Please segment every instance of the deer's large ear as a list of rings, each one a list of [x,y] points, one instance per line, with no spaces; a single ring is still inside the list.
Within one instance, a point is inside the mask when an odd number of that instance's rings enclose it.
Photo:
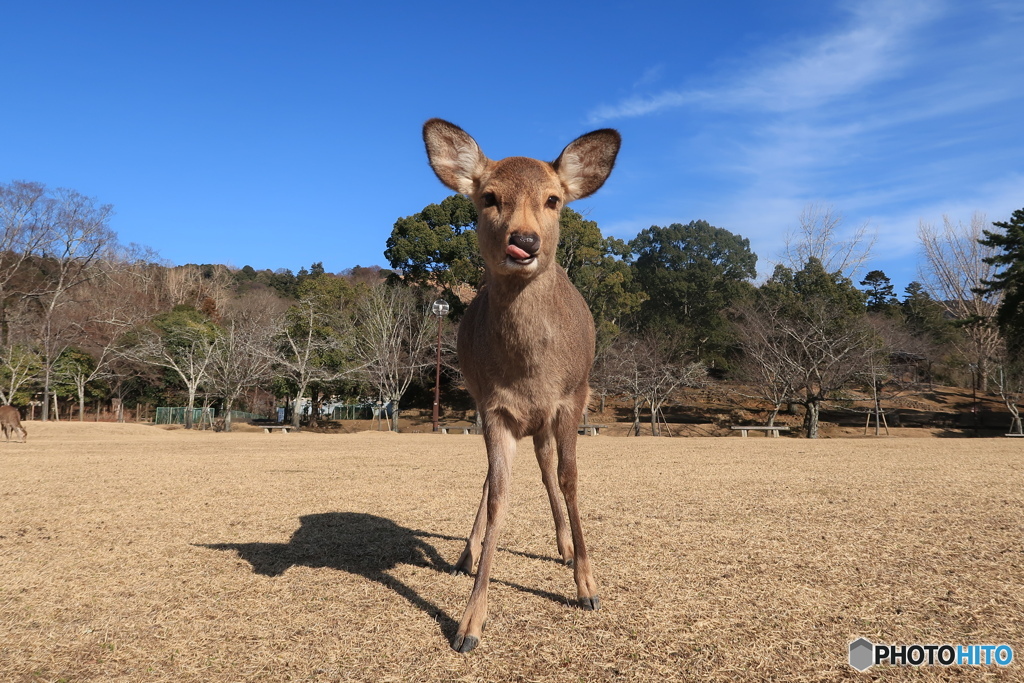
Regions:
[[[429,161],[431,166],[441,182],[454,191],[467,195],[473,191],[476,181],[483,174],[488,160],[474,139],[460,127],[441,119],[435,118],[429,120],[424,124],[423,135]]]
[[[562,152],[556,161],[552,163],[568,194],[564,199],[565,203],[591,195],[600,188],[612,171],[621,143],[621,137],[618,132],[612,129],[601,129],[584,135],[571,142]]]

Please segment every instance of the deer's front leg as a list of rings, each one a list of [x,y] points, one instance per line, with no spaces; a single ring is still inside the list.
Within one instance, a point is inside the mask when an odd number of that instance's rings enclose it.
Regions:
[[[466,610],[451,645],[457,651],[463,653],[469,652],[479,644],[487,614],[487,592],[489,577],[500,532],[508,507],[512,474],[512,463],[516,448],[516,439],[500,420],[495,420],[495,424],[485,424],[485,440],[488,458],[488,473],[485,487],[486,525],[476,577]]]
[[[593,576],[584,537],[578,504],[576,450],[577,436],[577,417],[574,413],[567,416],[563,412],[556,427],[559,484],[565,500],[570,524],[574,551],[574,576],[577,587],[578,603],[583,610],[596,610],[600,608],[597,583]]]

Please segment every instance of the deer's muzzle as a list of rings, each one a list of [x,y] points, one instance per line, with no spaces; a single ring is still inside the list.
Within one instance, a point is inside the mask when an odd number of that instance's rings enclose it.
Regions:
[[[513,233],[510,238],[506,251],[507,256],[516,262],[525,264],[531,262],[535,257],[540,248],[540,240],[539,236],[533,233]]]

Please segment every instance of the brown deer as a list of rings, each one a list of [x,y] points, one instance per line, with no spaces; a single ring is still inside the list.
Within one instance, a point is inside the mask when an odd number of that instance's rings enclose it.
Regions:
[[[23,443],[27,441],[27,433],[21,424],[19,411],[11,405],[4,405],[0,407],[0,427],[6,440],[10,441],[11,434],[19,435]]]
[[[517,440],[531,435],[554,518],[557,547],[563,561],[573,566],[579,605],[586,610],[599,609],[599,599],[584,540],[577,499],[576,445],[578,426],[589,396],[588,378],[594,357],[595,327],[587,305],[556,260],[560,212],[566,203],[597,192],[611,173],[620,145],[620,135],[610,128],[591,132],[570,143],[552,163],[521,157],[490,161],[471,136],[454,124],[434,118],[425,124],[423,134],[431,167],[446,186],[471,198],[477,210],[477,238],[485,266],[484,282],[460,324],[457,347],[462,372],[481,418],[489,466],[480,504],[468,541],[453,573],[470,573],[479,566],[467,608],[451,645],[458,652],[469,652],[479,644],[487,612],[487,586],[499,535],[507,510]],[[559,488],[568,512],[569,530],[559,500]]]

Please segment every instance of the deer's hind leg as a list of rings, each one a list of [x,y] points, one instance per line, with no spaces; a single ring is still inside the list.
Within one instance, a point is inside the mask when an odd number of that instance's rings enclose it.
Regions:
[[[480,556],[482,543],[487,524],[487,504],[489,492],[489,478],[485,478],[481,500],[477,512],[466,546],[452,570],[452,575],[471,575],[476,562]]]
[[[546,426],[545,430],[535,435],[533,439],[536,456],[541,472],[542,481],[547,493],[555,525],[557,549],[565,564],[572,565],[574,561],[574,546],[570,530],[563,512],[557,472],[555,438],[551,426]]]

